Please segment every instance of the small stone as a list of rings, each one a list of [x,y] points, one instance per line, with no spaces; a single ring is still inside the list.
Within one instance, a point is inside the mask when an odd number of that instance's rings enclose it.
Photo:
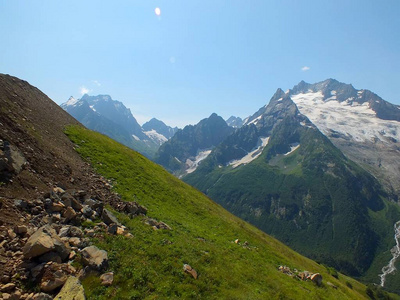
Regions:
[[[19,235],[23,235],[27,233],[28,231],[28,230],[27,226],[23,225],[19,225],[21,226],[15,226],[14,228],[14,232]]]
[[[4,292],[9,292],[15,289],[16,285],[13,283],[8,283],[0,287],[0,292],[6,293]]]
[[[60,202],[58,203],[52,203],[52,205],[50,209],[53,212],[61,212],[65,207],[65,205]]]
[[[333,287],[331,288],[337,289],[338,287],[332,283],[328,281],[327,284],[327,285]]]
[[[69,234],[70,226],[65,226],[61,228],[58,234],[58,235],[60,238],[67,237]]]
[[[239,244],[240,240],[239,242],[239,239],[236,239],[234,242],[237,244]]]
[[[33,297],[33,300],[51,300],[54,298],[49,295],[45,293],[37,293],[39,294],[35,294]]]
[[[96,232],[92,229],[89,229],[85,230],[86,235],[90,237],[94,237],[95,233]]]
[[[43,264],[40,264],[36,266],[31,269],[30,270],[32,277],[35,279],[41,274],[45,265],[45,263],[41,263]]]
[[[75,251],[71,251],[69,256],[69,260],[73,260],[76,256],[76,252]]]
[[[112,272],[107,272],[109,273],[105,273],[100,276],[101,284],[101,285],[105,286],[109,286],[112,285],[114,276],[114,273]]]
[[[190,265],[186,264],[184,264],[183,268],[184,272],[188,273],[192,275],[194,279],[197,279],[198,276],[196,270],[191,267]]]
[[[316,274],[312,274],[310,277],[311,281],[313,281],[315,283],[319,286],[322,284],[322,275],[318,273],[314,273]]]
[[[114,235],[116,234],[118,229],[118,225],[114,223],[115,224],[110,224],[107,230],[108,233]]]
[[[69,235],[72,237],[82,237],[84,234],[82,230],[78,227],[75,226],[71,226],[69,231]]]
[[[92,216],[93,212],[93,211],[88,205],[84,205],[82,209],[81,210],[82,213],[85,217],[90,218]]]
[[[6,232],[8,233],[8,237],[11,239],[17,238],[15,237],[17,236],[16,233],[13,231],[15,230],[10,229]]]
[[[113,223],[118,224],[116,225],[121,225],[118,220],[109,210],[105,209],[103,209],[102,215],[101,217],[104,222],[108,225],[109,225]]]
[[[63,216],[66,220],[66,222],[69,222],[71,220],[77,215],[75,211],[72,207],[69,206],[65,211],[64,210]]]
[[[0,299],[6,300],[10,300],[11,299],[11,295],[8,293],[2,293],[2,298]]]
[[[57,187],[53,188],[54,193],[60,194],[64,194],[65,192],[65,190],[60,187]]]
[[[11,299],[13,300],[17,300],[21,299],[22,294],[21,292],[17,290],[18,291],[16,291],[12,294],[11,295]]]
[[[6,275],[3,275],[0,279],[1,282],[5,284],[9,283],[11,279],[10,280],[10,276]]]
[[[79,247],[81,244],[81,239],[77,237],[71,237],[69,240],[70,245],[74,247]]]
[[[17,208],[22,209],[26,209],[28,206],[28,202],[24,200],[16,199],[18,200],[14,200],[14,204]]]
[[[118,225],[116,233],[118,235],[124,235],[126,231],[125,230],[123,227],[119,227]]]

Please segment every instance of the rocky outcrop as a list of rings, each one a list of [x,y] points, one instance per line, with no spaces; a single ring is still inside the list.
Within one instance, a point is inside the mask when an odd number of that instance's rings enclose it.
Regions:
[[[322,284],[322,275],[319,273],[311,273],[307,271],[303,271],[301,272],[296,269],[292,269],[286,266],[281,266],[277,267],[279,271],[291,277],[292,277],[305,281],[309,280],[316,284],[317,286],[321,286]]]
[[[106,269],[108,266],[108,256],[106,251],[98,249],[96,246],[91,246],[84,248],[81,253],[82,257],[82,261],[85,266],[88,266],[93,269],[96,270],[100,271]]]
[[[145,218],[144,221],[144,223],[150,226],[155,230],[163,229],[167,230],[171,230],[171,227],[165,223],[161,221],[158,221],[154,219],[150,218]]]

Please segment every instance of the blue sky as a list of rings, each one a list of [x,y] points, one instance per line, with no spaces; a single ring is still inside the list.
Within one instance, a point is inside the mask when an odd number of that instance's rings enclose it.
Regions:
[[[373,0],[302,1],[298,0],[260,1],[213,0],[191,1],[166,0],[70,1],[43,0],[39,1],[0,0],[0,72],[10,74],[30,82],[59,104],[65,101],[72,95],[78,99],[85,90],[91,95],[108,94],[126,104],[141,124],[152,117],[159,118],[168,124],[182,126],[195,123],[215,112],[227,119],[231,115],[246,117],[267,103],[278,87],[285,90],[304,80],[311,83],[331,78],[354,85],[358,89],[367,88],[393,103],[400,104],[399,88],[400,78],[400,0],[377,1]],[[161,15],[156,16],[155,7],[160,7]]]

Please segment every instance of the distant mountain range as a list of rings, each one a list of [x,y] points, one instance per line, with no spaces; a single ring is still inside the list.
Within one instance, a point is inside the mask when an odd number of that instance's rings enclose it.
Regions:
[[[177,135],[160,148],[156,157],[163,157],[168,159],[155,160],[179,176],[188,183],[199,189],[230,211],[276,237],[302,253],[352,275],[359,276],[379,283],[378,274],[391,257],[390,249],[395,245],[393,224],[400,219],[400,207],[392,201],[397,199],[399,172],[400,168],[398,143],[399,139],[399,107],[387,102],[368,90],[356,90],[350,85],[330,79],[314,84],[301,82],[292,89],[285,92],[279,88],[268,104],[243,121],[242,127],[235,117],[228,119],[230,125],[237,124],[235,130],[226,131],[209,149],[192,141],[193,134]],[[187,147],[188,143],[192,146],[190,155],[180,156]],[[389,281],[394,286],[398,275],[393,275]],[[200,123],[190,128],[192,133]],[[219,131],[224,125],[212,128]]]
[[[154,118],[141,127],[136,120],[129,109],[121,102],[113,99],[108,95],[90,96],[86,94],[80,99],[76,99],[71,96],[66,103],[61,104],[61,107],[88,128],[102,133],[139,152],[152,159],[160,145],[169,139],[177,131],[177,127],[173,128]]]
[[[230,126],[234,128],[241,128],[239,127],[243,126],[243,120],[239,117],[232,116],[226,120],[226,124],[227,122],[228,126]]]

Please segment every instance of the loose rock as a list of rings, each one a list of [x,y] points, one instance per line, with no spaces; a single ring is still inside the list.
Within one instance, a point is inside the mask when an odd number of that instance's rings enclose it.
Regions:
[[[322,275],[318,273],[314,273],[316,274],[312,274],[310,278],[311,280],[312,281],[318,285],[319,287],[322,283]]]
[[[114,223],[120,226],[121,224],[118,220],[109,210],[105,209],[103,209],[102,215],[101,217],[105,224],[109,225],[113,223]]]
[[[82,260],[84,264],[94,269],[99,271],[108,267],[108,256],[106,251],[98,249],[96,246],[91,246],[84,248],[81,253],[82,255]]]
[[[100,280],[103,281],[100,283],[104,286],[108,286],[112,285],[114,277],[114,273],[112,272],[107,272],[109,273],[105,273],[100,276]]]
[[[192,275],[194,279],[197,279],[198,276],[196,270],[191,267],[190,265],[186,264],[184,264],[183,268],[184,272],[188,273]]]
[[[64,259],[67,258],[70,252],[69,247],[64,244],[64,243],[56,233],[56,232],[50,225],[46,225],[42,227],[31,236],[23,248],[24,257],[30,259],[39,256],[43,254],[54,250],[58,252],[63,260]]]

